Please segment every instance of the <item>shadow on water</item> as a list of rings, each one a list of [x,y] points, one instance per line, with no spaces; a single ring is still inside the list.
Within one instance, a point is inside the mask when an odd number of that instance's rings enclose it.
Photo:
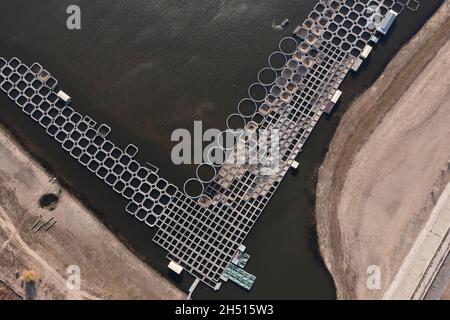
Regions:
[[[28,63],[38,61],[58,78],[63,89],[72,96],[76,110],[112,127],[112,140],[123,146],[131,142],[140,147],[139,161],[153,163],[161,169],[161,175],[179,186],[194,174],[193,166],[174,166],[169,155],[174,143],[170,141],[171,132],[177,128],[193,128],[193,120],[203,120],[205,128],[224,128],[225,118],[236,110],[236,103],[245,96],[249,85],[254,82],[259,69],[266,66],[268,54],[275,50],[280,39],[290,33],[272,29],[272,23],[288,18],[295,24],[304,20],[316,2],[312,0],[269,0],[256,4],[251,1],[195,0],[183,3],[165,0],[105,1],[77,0],[82,12],[82,31],[70,31],[65,27],[66,9],[73,2],[66,0],[33,2],[22,0],[10,0],[0,2],[0,29],[4,31],[0,41],[1,56],[8,57],[16,56]],[[388,41],[384,40],[374,50],[370,62],[359,75],[348,77],[343,86],[344,98],[340,106],[330,118],[322,118],[300,157],[301,167],[297,174],[287,176],[245,243],[251,258],[247,270],[258,278],[250,294],[232,284],[224,284],[217,294],[201,285],[193,298],[272,299],[335,299],[335,288],[319,254],[314,223],[314,197],[317,173],[340,118],[352,99],[370,85],[402,44],[412,36],[437,7],[441,0],[423,2],[418,14],[406,13],[397,23]],[[186,292],[193,280],[186,274],[181,277],[168,273],[165,252],[151,242],[154,232],[124,213],[126,202],[76,163],[1,94],[0,99],[0,119],[28,149],[51,171],[62,179],[134,252]]]

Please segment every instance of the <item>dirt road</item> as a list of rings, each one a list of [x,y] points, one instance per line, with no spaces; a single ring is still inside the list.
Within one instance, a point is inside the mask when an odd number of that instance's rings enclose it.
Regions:
[[[322,254],[335,280],[340,299],[380,299],[389,285],[428,217],[442,189],[449,180],[448,175],[450,155],[450,76],[450,13],[450,1],[446,1],[444,5],[412,41],[403,48],[390,64],[377,82],[362,96],[358,98],[345,114],[333,140],[328,154],[320,172],[317,190],[317,223]],[[381,287],[377,289],[367,289],[368,269],[372,266],[380,267]]]
[[[51,266],[24,242],[19,233],[3,208],[0,206],[0,226],[6,234],[7,240],[3,242],[2,246],[0,248],[0,253],[8,247],[13,246],[17,249],[21,250],[23,254],[27,256],[27,260],[29,259],[38,265],[39,270],[43,271],[45,275],[45,280],[54,284],[55,286],[63,288],[65,286],[66,280]],[[98,298],[82,290],[69,290],[66,294],[66,298],[72,300],[94,300]],[[19,250],[15,250],[15,254],[17,254]]]
[[[24,297],[24,289],[17,274],[25,270],[36,270],[39,277],[35,299],[185,299],[186,295],[135,256],[87,209],[72,196],[63,189],[56,209],[52,212],[39,208],[39,200],[42,195],[50,193],[57,193],[62,189],[58,184],[52,182],[52,177],[48,174],[21,149],[4,131],[0,129],[0,278]],[[66,285],[67,267],[77,265],[81,272],[81,290],[69,290]],[[40,217],[45,221],[52,217],[58,222],[49,230],[42,229],[38,232],[32,232],[31,227]]]

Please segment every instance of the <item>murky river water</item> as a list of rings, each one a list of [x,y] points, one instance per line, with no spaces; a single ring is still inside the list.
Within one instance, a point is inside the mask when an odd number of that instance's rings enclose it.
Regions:
[[[289,34],[293,26],[284,31],[276,31],[271,25],[288,17],[294,24],[302,22],[317,0],[267,0],[258,2],[245,0],[144,1],[140,0],[91,1],[41,0],[0,0],[0,56],[7,57],[17,56],[26,63],[39,62],[58,78],[63,90],[70,94],[78,111],[112,127],[112,139],[124,146],[131,142],[140,147],[139,161],[152,163],[160,168],[162,176],[180,186],[195,173],[192,166],[174,166],[170,159],[171,148],[170,135],[175,128],[193,128],[193,120],[203,120],[204,128],[224,128],[226,117],[235,111],[237,102],[246,95],[248,86],[255,81],[257,71],[266,66],[268,54],[276,50],[280,39]],[[232,284],[225,284],[218,294],[201,285],[193,298],[318,299],[335,299],[333,283],[318,253],[313,216],[315,173],[323,158],[339,119],[352,97],[370,85],[392,56],[437,7],[441,0],[426,0],[418,13],[407,12],[398,21],[393,31],[374,51],[369,63],[359,75],[349,77],[343,85],[345,96],[338,111],[328,119],[323,118],[304,149],[301,159],[301,171],[295,176],[288,176],[245,243],[252,257],[247,269],[258,277],[250,294]],[[0,101],[0,119],[56,175],[62,177],[137,254],[163,274],[167,276],[165,253],[151,242],[154,232],[124,212],[126,202],[75,162],[1,94]],[[66,27],[66,7],[77,3],[82,9],[82,31],[69,31]],[[184,291],[190,286],[192,279],[186,275],[178,284]]]

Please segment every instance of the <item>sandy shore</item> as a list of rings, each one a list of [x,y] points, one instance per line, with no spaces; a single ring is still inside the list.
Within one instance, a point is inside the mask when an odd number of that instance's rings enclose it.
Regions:
[[[342,119],[325,160],[320,170],[316,203],[317,225],[321,250],[325,261],[334,278],[340,299],[380,299],[389,285],[428,217],[440,193],[449,180],[448,165],[450,158],[450,130],[448,124],[450,120],[450,63],[450,1],[447,0],[435,15],[413,39],[400,51],[373,86],[353,103]],[[369,266],[379,266],[381,273],[381,289],[371,291],[367,286],[367,270]]]
[[[187,296],[180,291],[155,271],[141,261],[131,252],[87,209],[76,199],[57,184],[51,182],[52,177],[21,148],[4,130],[0,128],[0,279],[4,281],[20,295],[25,295],[21,280],[16,278],[16,274],[28,270],[37,270],[38,278],[36,299],[183,299]],[[62,190],[59,202],[54,212],[39,208],[38,200],[45,193],[57,193]],[[81,273],[81,290],[68,290],[66,284],[68,276],[67,268],[73,265],[79,266]],[[46,220],[52,217],[58,222],[48,231],[41,230],[37,232],[31,231],[31,227],[41,217]]]

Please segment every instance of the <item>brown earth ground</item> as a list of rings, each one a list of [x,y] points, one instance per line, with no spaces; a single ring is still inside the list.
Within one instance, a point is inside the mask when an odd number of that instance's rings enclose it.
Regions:
[[[6,284],[2,282],[0,282],[0,301],[3,300],[21,300],[22,298],[22,297],[13,291],[11,287],[10,287]]]
[[[443,188],[449,180],[450,138],[450,0],[446,0],[442,6],[415,37],[399,52],[373,86],[353,103],[342,119],[319,174],[316,205],[317,227],[322,255],[336,283],[338,298],[343,299],[380,299],[388,287],[423,226]],[[379,266],[381,270],[381,290],[367,289],[368,267],[373,265]]]
[[[450,300],[450,282],[448,287],[447,287],[445,292],[443,296],[442,297],[443,300]]]
[[[19,275],[26,270],[33,270],[37,272],[35,299],[183,299],[187,296],[171,284],[155,271],[141,261],[130,251],[87,209],[76,199],[57,184],[48,173],[17,145],[4,130],[0,128],[0,281],[0,299],[17,298],[17,293],[24,298],[26,286]],[[79,266],[81,273],[81,290],[69,290],[65,284],[69,276],[67,268],[73,265]],[[42,195],[48,193],[57,193],[61,191],[60,199],[54,212],[39,208],[39,200]],[[58,222],[46,232],[42,227],[37,233],[30,230],[40,216],[45,220],[53,217]]]

